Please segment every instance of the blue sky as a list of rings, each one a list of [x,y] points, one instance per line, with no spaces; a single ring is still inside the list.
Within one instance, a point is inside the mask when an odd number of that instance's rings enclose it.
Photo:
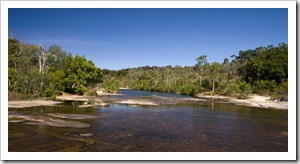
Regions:
[[[172,65],[191,66],[197,63],[195,58],[206,53],[209,62],[223,62],[224,58],[229,58],[233,54],[237,54],[241,50],[253,49],[260,46],[266,46],[272,44],[276,46],[283,42],[288,44],[288,9],[252,9],[248,8],[240,9],[203,9],[199,8],[189,9],[77,9],[29,9],[9,9],[8,22],[9,29],[17,32],[17,37],[19,40],[35,44],[43,44],[47,47],[53,44],[58,45],[74,55],[85,55],[88,59],[93,60],[97,67],[116,70],[126,68],[149,65],[150,66],[161,66]]]

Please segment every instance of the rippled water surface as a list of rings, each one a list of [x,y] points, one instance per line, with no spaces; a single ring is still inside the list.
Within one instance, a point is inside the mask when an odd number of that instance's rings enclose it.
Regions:
[[[214,101],[209,101],[194,104],[166,105],[151,107],[132,106],[113,104],[106,108],[93,109],[89,108],[77,108],[69,105],[53,107],[39,107],[19,109],[9,109],[9,115],[14,117],[9,118],[9,151],[15,151],[19,152],[28,151],[32,152],[39,151],[44,152],[59,151],[102,152],[131,151],[138,152],[142,151],[153,152],[179,151],[192,152],[239,152],[266,151],[270,152],[277,151],[288,151],[288,110],[265,109],[235,106]],[[162,94],[149,92],[128,90],[122,90],[123,95],[122,98],[140,96],[171,96],[180,97],[180,95],[172,94]],[[50,121],[46,123],[40,119]],[[61,126],[51,126],[53,125],[63,125]]]

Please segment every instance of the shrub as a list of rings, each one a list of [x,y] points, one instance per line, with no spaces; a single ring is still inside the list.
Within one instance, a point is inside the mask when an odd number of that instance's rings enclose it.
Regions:
[[[118,82],[114,80],[106,82],[100,85],[102,85],[102,86],[107,92],[112,93],[117,92],[119,88],[120,87],[119,82]],[[133,86],[134,89],[140,89],[140,86]]]
[[[81,83],[76,89],[76,91],[75,89],[76,94],[83,95],[85,91],[89,90],[83,85]]]
[[[277,82],[275,80],[269,81],[271,80],[258,80],[260,81],[255,81],[253,85],[253,88],[254,92],[259,94],[262,95],[270,94],[276,91],[277,86]]]
[[[91,89],[90,89],[84,92],[85,97],[86,96],[97,96],[97,92],[95,90]]]
[[[271,98],[274,99],[280,100],[283,101],[288,101],[288,82],[284,82],[280,84],[279,84],[277,88],[273,94],[272,94]]]
[[[236,94],[241,92],[241,91],[238,84],[234,83],[232,83],[227,87],[225,89],[225,93],[231,96],[237,95]]]
[[[251,85],[248,83],[244,82],[240,82],[239,87],[241,91],[238,98],[244,99],[249,97],[247,96],[252,93]]]
[[[52,97],[54,93],[53,89],[49,88],[43,88],[39,94],[40,96],[45,97]]]
[[[225,93],[228,95],[236,97],[242,99],[248,98],[248,95],[252,93],[252,89],[250,84],[242,81],[237,81],[232,83],[227,87],[225,89]]]
[[[88,104],[94,105],[96,101],[94,97],[88,99]]]
[[[193,96],[197,94],[199,92],[198,88],[194,87],[196,86],[189,83],[185,83],[187,84],[184,84],[181,90],[181,93],[185,95],[189,95]]]
[[[28,94],[26,94],[14,92],[9,91],[8,94],[8,99],[9,101],[14,100],[27,100],[32,98],[32,95]]]

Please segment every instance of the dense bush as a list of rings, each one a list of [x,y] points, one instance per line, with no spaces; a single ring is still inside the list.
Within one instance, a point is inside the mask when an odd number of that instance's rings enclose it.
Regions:
[[[283,101],[288,101],[288,82],[284,82],[279,85],[278,86],[275,91],[272,95],[272,99],[275,99]]]
[[[94,87],[98,83],[102,82],[102,73],[100,69],[96,67],[92,61],[88,60],[83,56],[76,55],[74,58],[71,53],[68,53],[61,48],[55,45],[51,46],[46,51],[44,48],[33,45],[20,42],[16,39],[8,39],[9,44],[8,48],[9,50],[8,59],[9,63],[8,74],[8,88],[11,93],[17,92],[23,94],[46,97],[53,97],[57,91],[62,91],[74,94],[84,94],[88,89],[88,87]]]
[[[105,82],[101,84],[101,87],[105,89],[106,91],[110,93],[114,93],[117,92],[120,86],[118,81],[114,80],[110,80],[112,81],[105,81]]]

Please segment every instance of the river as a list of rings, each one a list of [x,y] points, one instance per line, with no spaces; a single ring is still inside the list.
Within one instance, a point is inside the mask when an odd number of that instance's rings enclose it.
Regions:
[[[269,109],[249,107],[243,107],[219,102],[215,100],[208,99],[207,102],[171,105],[147,106],[126,105],[112,104],[108,107],[96,109],[75,107],[69,104],[51,107],[36,107],[17,109],[9,109],[8,144],[8,148],[10,152],[288,152],[288,110]],[[142,96],[158,96],[182,98],[190,97],[176,94],[129,90],[120,90],[121,95],[114,98],[134,98]]]

